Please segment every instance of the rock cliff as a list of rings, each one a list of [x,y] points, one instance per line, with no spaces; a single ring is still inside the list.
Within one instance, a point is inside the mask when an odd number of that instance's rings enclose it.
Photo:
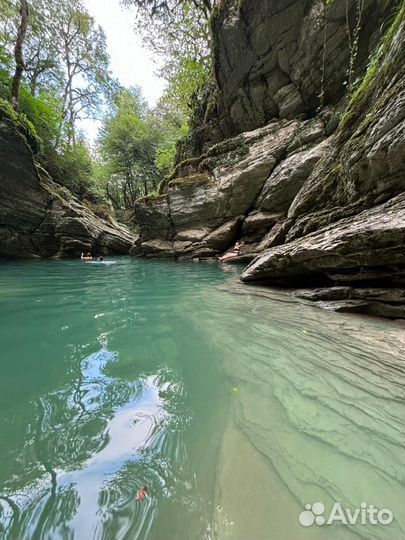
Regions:
[[[212,20],[215,39],[215,63],[217,87],[208,100],[204,123],[196,132],[194,150],[202,153],[179,164],[160,197],[138,200],[134,211],[142,232],[130,254],[154,257],[210,257],[228,249],[236,239],[243,239],[242,260],[253,260],[242,274],[243,282],[262,281],[296,287],[321,284],[323,288],[299,293],[336,309],[356,310],[396,317],[405,316],[402,288],[405,268],[404,173],[405,117],[404,64],[401,57],[404,49],[404,7],[395,2],[374,1],[270,0],[263,2],[224,0],[217,7]]]
[[[349,83],[363,72],[365,66],[398,2],[385,2],[381,0],[290,0],[275,0],[256,2],[245,0],[223,0],[217,7],[212,19],[215,48],[215,68],[218,91],[210,106],[206,117],[207,129],[205,139],[214,141],[262,126],[275,117],[293,119],[302,115],[312,117],[325,104],[336,105],[345,94]]]
[[[0,107],[0,257],[68,257],[79,256],[82,251],[91,251],[98,254],[128,254],[130,246],[134,243],[135,237],[127,228],[116,223],[100,219],[73,197],[69,191],[54,183],[46,172],[35,162],[34,155],[38,149],[36,140],[27,126],[3,107]]]

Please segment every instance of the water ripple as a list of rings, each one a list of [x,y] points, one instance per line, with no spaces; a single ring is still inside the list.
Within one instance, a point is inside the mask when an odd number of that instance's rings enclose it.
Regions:
[[[0,338],[1,348],[0,409],[0,486],[0,537],[10,540],[72,539],[201,538],[343,538],[339,527],[300,529],[297,518],[305,503],[338,501],[352,508],[364,501],[392,509],[396,517],[390,528],[345,528],[345,538],[377,538],[391,540],[404,536],[405,464],[403,330],[394,323],[322,311],[294,300],[288,293],[243,286],[237,282],[238,267],[224,273],[216,264],[144,261],[117,258],[112,265],[91,265],[76,261],[7,262],[0,265]],[[144,484],[151,489],[142,504],[135,500],[136,491]]]

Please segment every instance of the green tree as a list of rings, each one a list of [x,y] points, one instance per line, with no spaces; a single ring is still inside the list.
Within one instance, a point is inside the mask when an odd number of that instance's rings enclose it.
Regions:
[[[186,60],[192,60],[208,69],[212,68],[210,55],[212,46],[209,21],[212,10],[216,4],[216,0],[170,0],[164,1],[156,0],[122,0],[123,6],[135,6],[136,24],[136,31],[140,33],[146,45],[155,53],[162,57],[164,64],[163,70],[165,74],[170,76],[179,70],[180,63]]]
[[[156,152],[160,136],[160,129],[155,117],[145,104],[138,88],[123,89],[116,95],[114,111],[105,118],[98,140],[101,156],[105,165],[104,174],[108,173],[108,178],[105,182],[105,186],[108,197],[115,208],[132,208],[136,199],[147,195],[152,191],[156,190],[162,177],[156,165]]]
[[[166,177],[170,175],[174,166],[177,152],[177,141],[188,134],[188,111],[187,107],[177,106],[181,99],[173,93],[166,92],[159,101],[154,112],[156,118],[156,122],[159,130],[159,134],[155,160],[156,166],[162,176]]]
[[[111,91],[112,81],[109,72],[109,57],[107,52],[105,34],[101,27],[95,26],[93,18],[84,10],[80,0],[75,0],[68,5],[62,16],[58,18],[56,27],[61,43],[60,61],[65,75],[63,90],[64,115],[70,128],[69,133],[72,142],[75,143],[75,130],[76,120],[84,115],[88,117],[97,117],[100,112],[100,100]]]
[[[140,33],[146,46],[162,59],[161,67],[157,73],[167,81],[167,88],[157,107],[157,114],[162,120],[162,135],[157,153],[157,165],[162,173],[167,174],[173,165],[178,154],[176,150],[177,142],[187,136],[190,129],[195,125],[196,109],[201,108],[200,103],[206,99],[207,89],[212,87],[213,76],[212,57],[212,38],[210,28],[210,18],[217,1],[213,0],[121,0],[124,6],[135,8],[136,24],[136,31]]]
[[[82,0],[35,0],[30,7],[30,16],[24,46],[25,84],[33,96],[53,90],[63,100],[63,116],[69,129],[65,131],[70,141],[74,144],[76,122],[79,117],[100,117],[104,100],[110,98],[114,85],[109,72],[109,58],[107,52],[105,35],[101,27],[97,26],[85,8]],[[2,9],[0,13],[0,69],[7,73],[11,73],[12,62],[10,62],[13,45],[16,41],[19,26],[18,5],[17,0],[0,0]]]
[[[20,89],[23,74],[25,69],[24,54],[24,44],[27,28],[28,27],[29,11],[27,0],[20,0],[20,18],[14,50],[15,65],[15,69],[11,85],[11,102],[14,109],[18,109]]]

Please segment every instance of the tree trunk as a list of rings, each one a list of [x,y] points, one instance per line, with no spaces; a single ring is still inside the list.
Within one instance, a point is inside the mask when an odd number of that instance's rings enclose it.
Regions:
[[[30,91],[31,95],[35,97],[36,96],[37,80],[37,73],[34,73],[31,79],[30,84]]]
[[[115,197],[109,189],[109,181],[106,186],[106,191],[107,195],[110,200],[112,204],[114,209],[116,210],[120,209],[120,202],[118,197]]]
[[[11,103],[14,110],[18,110],[20,87],[23,73],[25,69],[23,49],[24,41],[27,29],[29,12],[28,4],[26,0],[20,0],[20,10],[21,18],[16,41],[14,52],[16,64],[16,68],[12,82],[11,93]]]

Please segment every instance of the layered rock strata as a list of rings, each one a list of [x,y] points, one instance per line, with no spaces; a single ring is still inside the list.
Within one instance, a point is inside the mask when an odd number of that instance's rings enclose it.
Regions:
[[[75,257],[85,250],[98,254],[128,254],[130,247],[137,240],[130,230],[112,220],[108,221],[98,217],[85,206],[75,199],[69,191],[54,183],[47,173],[35,161],[34,155],[37,150],[37,141],[30,133],[28,127],[11,116],[4,108],[0,108],[0,257]]]
[[[399,293],[384,312],[384,300],[376,309],[374,289],[400,290],[405,282],[404,217],[405,138],[404,7],[395,2],[364,2],[361,13],[356,2],[325,2],[321,0],[252,2],[225,0],[220,2],[213,18],[217,88],[208,101],[205,121],[198,131],[201,154],[180,163],[160,196],[138,201],[134,210],[140,226],[140,236],[130,254],[152,257],[211,257],[229,249],[237,238],[245,242],[241,252],[243,260],[253,260],[242,274],[242,281],[295,286],[322,284],[324,301],[328,300],[325,290],[331,287],[362,291],[361,303],[350,300],[350,309],[403,317],[403,299]],[[347,92],[355,77],[361,73],[363,80]]]

